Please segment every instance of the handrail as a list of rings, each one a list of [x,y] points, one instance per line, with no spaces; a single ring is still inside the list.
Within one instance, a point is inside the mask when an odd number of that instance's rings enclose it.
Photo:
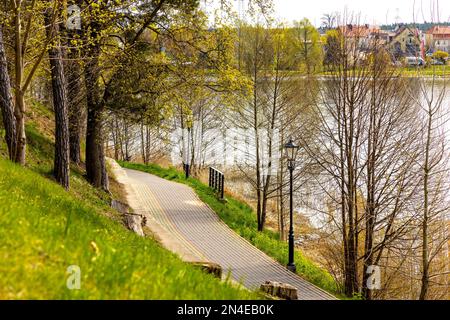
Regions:
[[[224,198],[224,185],[225,175],[220,171],[210,166],[209,171],[209,187],[216,191],[221,200],[225,199]]]

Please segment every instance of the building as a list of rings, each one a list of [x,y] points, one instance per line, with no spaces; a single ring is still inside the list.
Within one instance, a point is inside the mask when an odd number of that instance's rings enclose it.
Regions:
[[[350,24],[338,27],[340,31],[350,44],[355,44],[358,49],[362,51],[367,50],[369,47],[371,38],[371,34],[375,33],[377,29],[375,29],[366,24],[367,25],[355,25]]]
[[[358,55],[363,56],[369,51],[372,46],[377,45],[383,46],[391,52],[393,60],[402,60],[407,57],[417,57],[424,58],[425,54],[425,34],[417,28],[405,25],[399,25],[393,30],[384,30],[377,26],[363,25],[350,25],[339,26],[338,29],[345,38],[347,46],[355,48]],[[437,47],[442,48],[450,44],[450,38],[445,43],[442,39],[441,32],[447,37],[447,31],[439,30],[439,35],[435,38],[440,40],[435,42]]]
[[[426,43],[428,47],[430,52],[440,51],[444,51],[450,53],[450,26],[434,26],[426,32]]]
[[[420,31],[415,28],[411,28],[407,26],[400,26],[395,30],[395,34],[392,38],[389,44],[390,50],[395,58],[399,59],[398,58],[410,56],[422,56],[422,35]]]

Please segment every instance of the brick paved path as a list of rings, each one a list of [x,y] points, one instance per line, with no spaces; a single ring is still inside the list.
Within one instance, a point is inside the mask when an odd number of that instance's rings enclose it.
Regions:
[[[146,215],[151,221],[156,222],[165,230],[165,234],[173,238],[182,249],[183,253],[191,256],[191,260],[216,262],[222,266],[225,274],[229,271],[233,279],[244,284],[247,288],[256,289],[267,280],[277,281],[290,284],[298,288],[299,298],[306,300],[334,299],[334,297],[289,271],[277,262],[239,236],[220,220],[214,212],[200,200],[192,189],[185,185],[173,182],[142,172],[125,169],[128,182],[134,192],[134,201],[130,204],[136,212]]]

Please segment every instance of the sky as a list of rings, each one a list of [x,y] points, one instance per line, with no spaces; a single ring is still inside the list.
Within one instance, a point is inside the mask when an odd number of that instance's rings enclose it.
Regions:
[[[401,22],[410,22],[414,21],[414,15],[416,22],[429,21],[438,21],[450,21],[450,0],[346,0],[274,0],[276,15],[280,19],[288,21],[297,20],[303,16],[308,18],[314,25],[318,26],[321,22],[321,18],[324,13],[338,12],[342,12],[347,8],[348,12],[353,12],[360,15],[361,22],[372,24],[378,24],[395,23],[398,19]],[[433,3],[435,8],[433,11]],[[439,12],[436,8],[439,7]]]
[[[320,26],[322,14],[336,12],[342,13],[345,10],[357,14],[361,24],[365,23],[373,25],[388,24],[399,22],[421,22],[425,21],[446,22],[450,22],[450,0],[273,0],[275,7],[275,17],[279,20],[285,22],[291,22],[295,20],[300,20],[305,17],[309,19],[316,27]],[[244,9],[248,0],[232,0],[237,11],[239,1],[243,1]]]

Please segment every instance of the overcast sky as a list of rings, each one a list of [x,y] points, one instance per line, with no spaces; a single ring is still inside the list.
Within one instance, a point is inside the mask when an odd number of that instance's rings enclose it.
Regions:
[[[450,21],[450,0],[370,0],[274,0],[275,4],[276,14],[279,18],[289,21],[295,20],[305,16],[309,19],[316,25],[320,25],[321,16],[325,13],[336,11],[343,12],[346,7],[351,11],[360,14],[360,18],[363,22],[371,24],[382,24],[395,22],[398,16],[402,22],[412,22],[415,13],[415,20],[419,22],[424,21],[438,20],[437,8],[439,5],[439,21]]]
[[[347,11],[356,13],[360,15],[361,23],[376,24],[395,23],[396,21],[405,22],[423,22],[423,20],[430,21],[450,22],[450,0],[273,0],[275,5],[275,14],[278,19],[287,22],[291,22],[295,20],[300,20],[305,17],[309,19],[314,25],[319,26],[324,13],[340,12],[341,14],[347,7]],[[233,0],[237,10],[239,1],[244,1],[245,8],[247,0]]]

